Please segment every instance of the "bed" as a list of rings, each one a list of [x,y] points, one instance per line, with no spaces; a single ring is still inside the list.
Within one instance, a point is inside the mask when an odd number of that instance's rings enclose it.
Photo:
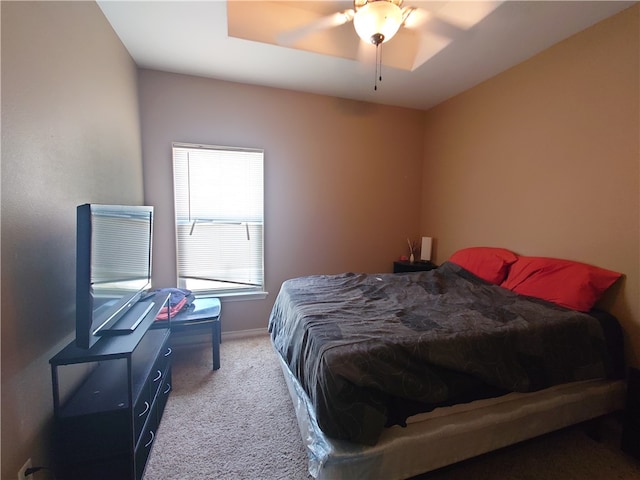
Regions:
[[[308,451],[310,475],[322,479],[359,478],[407,478],[513,443],[620,409],[624,398],[622,334],[616,319],[609,314],[592,310],[593,305],[621,274],[566,260],[519,256],[503,248],[475,247],[458,251],[436,270],[398,274],[359,274],[317,275],[284,281],[270,316],[269,329],[293,401],[302,437]]]

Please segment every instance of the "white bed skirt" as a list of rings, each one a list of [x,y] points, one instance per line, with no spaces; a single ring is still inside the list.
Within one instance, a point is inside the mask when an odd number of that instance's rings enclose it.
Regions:
[[[624,404],[625,392],[625,381],[593,380],[562,385],[529,394],[513,393],[497,398],[437,409],[432,412],[417,415],[409,419],[405,428],[397,426],[386,429],[375,446],[369,447],[327,438],[319,428],[308,397],[281,357],[277,353],[294,406],[299,427],[309,460],[309,474],[320,480],[349,480],[360,478],[404,479],[448,465],[552,431],[622,409]]]

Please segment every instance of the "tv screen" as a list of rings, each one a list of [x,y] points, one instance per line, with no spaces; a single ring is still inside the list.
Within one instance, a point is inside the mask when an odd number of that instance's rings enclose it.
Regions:
[[[77,207],[76,309],[76,346],[88,349],[104,335],[126,333],[134,330],[138,323],[122,317],[133,308],[141,297],[151,286],[153,214],[153,207],[113,205],[84,204]]]

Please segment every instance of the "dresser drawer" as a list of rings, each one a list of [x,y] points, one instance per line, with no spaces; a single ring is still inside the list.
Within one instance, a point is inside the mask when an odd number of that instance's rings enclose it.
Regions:
[[[172,351],[167,341],[163,347],[162,351],[155,362],[148,381],[149,385],[150,399],[153,401],[164,382],[167,371],[167,367],[169,364]]]
[[[171,367],[169,367],[166,372],[164,376],[163,384],[158,394],[156,401],[157,405],[158,423],[160,423],[169,395],[172,389],[171,380]]]
[[[135,442],[137,442],[144,426],[148,419],[152,409],[152,401],[148,394],[142,398],[142,395],[140,399],[136,404],[134,411],[134,436]]]
[[[160,369],[154,367],[151,373],[149,380],[149,389],[151,401],[154,400],[163,382],[164,372]]]
[[[142,479],[147,460],[155,440],[158,424],[156,407],[152,406],[151,410],[148,416],[148,420],[145,425],[142,433],[138,441],[135,451],[135,476],[136,480]]]

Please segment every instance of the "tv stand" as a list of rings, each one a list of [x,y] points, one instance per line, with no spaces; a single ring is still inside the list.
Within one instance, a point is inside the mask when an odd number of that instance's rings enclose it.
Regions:
[[[105,335],[89,350],[78,348],[73,341],[50,360],[52,377],[54,410],[54,469],[57,480],[88,478],[95,480],[141,480],[171,388],[170,333],[168,322],[155,322],[156,316],[169,299],[169,294],[158,294],[141,309],[146,312],[135,329],[126,335]]]

